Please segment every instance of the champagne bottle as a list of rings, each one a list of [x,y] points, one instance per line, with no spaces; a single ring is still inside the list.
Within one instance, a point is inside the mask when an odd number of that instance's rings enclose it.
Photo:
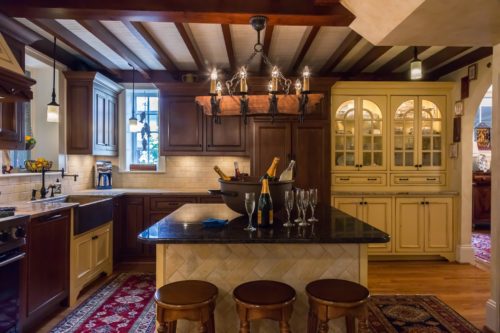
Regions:
[[[235,177],[236,180],[240,180],[242,178],[239,168],[238,162],[236,161],[234,161]]]
[[[269,226],[273,224],[273,206],[271,196],[269,190],[269,181],[266,177],[262,181],[262,187],[261,192],[258,203],[258,209],[257,222],[259,227],[265,227]]]
[[[264,179],[272,180],[276,180],[276,171],[280,158],[275,156],[270,166],[266,172],[260,179],[261,183]]]
[[[214,167],[215,172],[219,175],[221,179],[227,181],[231,180],[230,176],[229,178],[217,165],[215,166]]]
[[[295,164],[295,160],[291,160],[289,165],[288,166],[281,174],[279,178],[279,181],[289,181],[293,179],[293,168]]]

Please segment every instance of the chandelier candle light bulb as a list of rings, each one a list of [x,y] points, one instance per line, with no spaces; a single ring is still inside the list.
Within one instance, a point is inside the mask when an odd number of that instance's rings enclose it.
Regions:
[[[210,78],[211,79],[210,84],[210,94],[216,94],[217,76],[217,70],[214,68],[211,73]]]
[[[240,92],[242,93],[246,93],[248,92],[248,88],[247,81],[246,82],[247,75],[246,68],[243,66],[240,71]]]
[[[304,92],[308,92],[310,89],[310,84],[309,86],[310,78],[310,71],[308,66],[305,66],[304,70],[303,71],[303,87],[302,87]]]
[[[302,89],[302,85],[300,79],[297,79],[295,83],[295,91],[297,96],[299,96],[301,93]]]
[[[274,66],[272,70],[272,78],[271,82],[272,88],[271,86],[272,92],[277,92],[278,90],[278,85],[279,71],[277,67],[278,66]]]
[[[222,85],[220,81],[217,81],[216,86],[216,90],[215,88],[218,97],[221,97],[222,95]]]

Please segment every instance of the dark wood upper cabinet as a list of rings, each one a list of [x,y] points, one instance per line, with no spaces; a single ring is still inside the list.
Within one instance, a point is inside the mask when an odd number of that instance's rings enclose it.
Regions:
[[[262,175],[266,172],[274,157],[279,157],[281,161],[278,166],[277,172],[278,176],[284,169],[292,158],[291,145],[291,122],[275,122],[273,123],[264,121],[254,120],[252,123],[253,146],[252,163],[252,174],[255,176]]]
[[[220,124],[215,124],[212,116],[206,116],[205,126],[206,130],[206,152],[223,153],[229,152],[234,155],[247,155],[247,127],[250,125],[245,125],[241,116],[233,116],[223,117]]]
[[[191,153],[203,151],[203,114],[194,101],[194,97],[187,97],[167,96],[161,92],[160,95],[160,149],[162,155],[184,155]]]
[[[67,154],[80,154],[110,156],[116,156],[118,153],[118,95],[124,88],[96,72],[64,72],[67,80]]]

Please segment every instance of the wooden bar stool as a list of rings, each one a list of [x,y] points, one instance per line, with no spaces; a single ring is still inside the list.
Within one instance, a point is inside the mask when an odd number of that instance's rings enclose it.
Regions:
[[[265,280],[258,280],[245,283],[236,287],[233,292],[233,297],[236,303],[236,308],[240,321],[240,333],[250,333],[250,327],[249,321],[260,319],[269,319],[279,321],[280,333],[290,333],[289,321],[293,308],[293,303],[296,298],[296,291],[290,286],[281,282]]]
[[[344,280],[334,279],[324,279],[311,282],[306,286],[306,292],[309,298],[309,309],[308,328],[307,333],[318,333],[318,320],[319,322],[319,333],[328,333],[328,321],[336,318],[345,317],[346,323],[347,333],[355,333],[355,319],[357,318],[359,322],[359,332],[368,332],[367,320],[368,316],[366,303],[369,298],[369,290],[360,284]]]
[[[158,289],[155,294],[155,300],[157,307],[157,320],[159,324],[158,332],[165,332],[172,333],[176,332],[177,319],[183,319],[193,321],[198,321],[201,323],[199,333],[215,333],[214,311],[215,307],[215,302],[218,294],[218,290],[216,286],[208,282],[196,280],[186,280],[184,281],[174,282],[163,286]]]

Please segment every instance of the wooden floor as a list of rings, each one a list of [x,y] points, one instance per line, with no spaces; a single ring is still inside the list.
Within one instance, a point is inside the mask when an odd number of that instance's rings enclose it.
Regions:
[[[490,272],[471,265],[434,261],[386,262],[369,262],[368,273],[368,280],[369,288],[372,294],[434,294],[481,330],[484,326],[486,318],[485,309],[486,302],[490,295]]]
[[[489,297],[490,285],[490,276],[489,272],[470,265],[465,265],[453,263],[432,261],[406,261],[402,262],[369,262],[368,274],[369,288],[372,294],[432,294],[437,296],[468,320],[479,328],[483,328],[485,321],[485,304]],[[111,278],[104,277],[84,290],[75,307],[64,309],[44,324],[37,332],[45,333],[50,331],[55,325],[96,290]],[[154,272],[154,265],[129,266],[121,265],[115,270],[115,274],[126,271],[133,271]]]

